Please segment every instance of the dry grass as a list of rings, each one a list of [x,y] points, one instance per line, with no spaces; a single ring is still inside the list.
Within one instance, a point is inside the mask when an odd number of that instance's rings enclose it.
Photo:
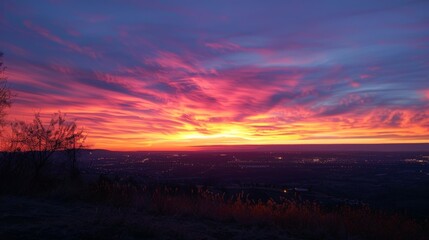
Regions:
[[[418,222],[405,216],[388,214],[373,210],[367,207],[357,207],[341,206],[328,210],[315,203],[293,201],[285,199],[278,201],[271,200],[265,201],[255,201],[250,199],[242,193],[228,197],[224,194],[214,193],[204,188],[160,185],[152,184],[141,185],[130,179],[112,179],[101,175],[98,180],[92,184],[80,182],[61,181],[54,184],[44,183],[43,194],[51,197],[65,199],[71,201],[83,201],[98,205],[108,205],[118,208],[127,208],[145,212],[155,216],[177,216],[194,219],[202,219],[220,222],[237,224],[248,227],[266,227],[287,230],[290,234],[308,239],[428,239],[429,233],[429,222]],[[18,184],[26,184],[24,181]],[[26,189],[24,186],[19,189]],[[34,194],[34,189],[30,192]]]
[[[368,208],[360,208],[342,207],[329,211],[322,210],[320,206],[316,204],[308,202],[300,203],[286,200],[279,202],[271,200],[264,202],[260,201],[256,202],[250,200],[241,194],[232,199],[226,200],[221,196],[207,192],[200,192],[197,199],[190,198],[185,195],[178,196],[156,192],[154,195],[153,203],[155,206],[154,210],[164,214],[188,214],[201,217],[207,217],[215,220],[226,221],[235,221],[241,224],[248,225],[276,226],[285,228],[294,233],[307,237],[316,239],[325,238],[346,238],[354,236],[366,239],[424,239],[423,228],[414,221],[397,215],[390,216],[385,214],[373,211]]]
[[[429,226],[427,222],[417,222],[413,219],[398,215],[393,215],[373,210],[367,207],[358,207],[340,206],[334,209],[326,210],[316,203],[291,201],[286,199],[279,201],[270,200],[266,201],[253,201],[242,193],[228,198],[223,194],[215,193],[199,188],[188,187],[148,186],[138,186],[128,181],[121,182],[107,182],[103,180],[95,185],[94,193],[100,194],[97,200],[104,199],[103,201],[118,206],[122,205],[135,207],[157,215],[169,215],[209,219],[226,223],[232,222],[247,226],[271,227],[286,229],[294,235],[311,239],[427,239]]]

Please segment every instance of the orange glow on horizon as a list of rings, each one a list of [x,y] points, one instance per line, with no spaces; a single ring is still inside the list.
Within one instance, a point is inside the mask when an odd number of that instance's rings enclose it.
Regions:
[[[45,118],[60,110],[67,114],[69,118],[77,120],[78,125],[83,127],[88,133],[87,143],[89,147],[116,150],[194,150],[196,146],[221,145],[308,144],[337,144],[348,143],[352,144],[375,143],[428,143],[428,110],[422,109],[418,112],[413,109],[390,109],[376,108],[361,114],[350,112],[328,116],[321,116],[319,112],[305,106],[276,104],[264,111],[263,106],[257,106],[279,86],[268,86],[254,94],[248,89],[232,89],[233,86],[225,85],[214,86],[208,79],[200,78],[196,80],[205,91],[221,100],[212,104],[210,99],[192,99],[193,96],[183,95],[173,99],[160,95],[162,103],[157,103],[137,97],[82,85],[76,83],[67,91],[73,91],[73,103],[68,96],[58,95],[47,96],[30,92],[19,92],[9,113],[8,120],[21,119],[30,121],[34,113],[40,111]],[[38,80],[44,76],[35,74],[29,75],[23,70],[10,72],[10,77],[26,84],[39,84]],[[364,105],[366,101],[352,95],[344,99],[342,104],[354,102]],[[248,104],[243,99],[252,102],[256,106],[248,105],[249,109],[242,109],[242,105]],[[130,103],[130,106],[120,107],[124,103]],[[118,77],[110,78],[122,82]],[[90,103],[86,98],[91,95]],[[83,100],[75,97],[80,95]],[[61,102],[68,103],[61,106]],[[126,81],[133,82],[132,78]]]
[[[121,119],[126,113],[116,110],[92,106],[85,108],[68,109],[67,118],[76,119],[79,126],[83,127],[88,134],[87,143],[89,148],[116,150],[137,150],[174,151],[178,150],[189,151],[198,150],[197,146],[228,145],[266,145],[289,144],[369,144],[392,143],[427,143],[427,129],[417,124],[413,124],[411,119],[412,113],[402,110],[404,118],[401,126],[375,126],[370,123],[378,116],[375,111],[371,115],[350,119],[346,118],[339,122],[332,122],[326,119],[308,118],[304,120],[290,124],[281,121],[273,122],[273,117],[270,112],[262,115],[249,117],[239,122],[211,122],[207,120],[206,112],[202,112],[198,115],[180,120],[180,124],[174,127],[175,131],[166,131],[161,122],[143,121],[147,116],[142,115],[137,118],[129,119]],[[107,120],[102,118],[97,122],[97,115],[104,112],[110,114]],[[49,115],[44,109],[40,109],[43,118],[48,119]],[[32,117],[29,113],[26,120],[30,121]],[[29,110],[17,108],[22,113]],[[353,121],[353,126],[348,125],[349,121]],[[171,119],[180,119],[180,116],[176,116]]]

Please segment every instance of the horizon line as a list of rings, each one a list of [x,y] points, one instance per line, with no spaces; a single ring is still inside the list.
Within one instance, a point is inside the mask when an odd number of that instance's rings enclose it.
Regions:
[[[126,149],[90,148],[84,150],[94,151],[98,150],[124,152],[170,152],[196,152],[229,151],[273,151],[342,151],[375,152],[391,151],[398,152],[408,152],[412,151],[421,152],[429,152],[429,142],[427,143],[355,143],[317,144],[244,144],[226,145],[222,144],[216,145],[199,145],[187,146],[182,148],[168,149]],[[336,147],[343,147],[340,149],[336,149]]]

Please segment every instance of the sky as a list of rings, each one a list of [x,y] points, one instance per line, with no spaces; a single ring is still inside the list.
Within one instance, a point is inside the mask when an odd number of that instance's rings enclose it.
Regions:
[[[3,60],[7,68],[8,83],[15,95],[8,116],[9,120],[29,120],[39,111],[45,118],[58,111],[65,113],[88,133],[87,143],[92,147],[116,150],[157,150],[190,149],[194,146],[207,145],[266,144],[389,143],[429,143],[429,1],[370,0],[352,1],[157,1],[66,1],[58,0],[22,1],[2,0],[0,4],[1,12],[0,51],[4,52]]]

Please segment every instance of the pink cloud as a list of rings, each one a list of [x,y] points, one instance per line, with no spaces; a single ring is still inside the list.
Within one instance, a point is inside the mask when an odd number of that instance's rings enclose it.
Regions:
[[[165,68],[178,69],[184,70],[188,72],[197,72],[200,70],[194,64],[189,61],[187,61],[178,55],[174,53],[165,51],[159,51],[156,57],[147,59],[146,58],[145,62],[150,64],[153,63],[157,64],[160,66]]]
[[[5,41],[0,41],[0,45],[1,45],[6,48],[8,52],[10,51],[12,53],[19,56],[27,56],[28,54],[28,52],[23,48],[11,43],[3,42]]]
[[[362,85],[360,83],[353,81],[349,84],[354,88],[358,88]]]
[[[233,51],[234,50],[238,50],[243,49],[237,44],[226,41],[222,41],[220,42],[213,42],[205,43],[204,45],[209,48],[217,50],[229,50]]]
[[[429,90],[425,90],[424,92],[423,90],[423,93],[427,100],[429,100]]]
[[[367,74],[361,74],[360,77],[360,79],[367,79],[371,77],[371,75]]]
[[[30,29],[49,40],[59,44],[71,50],[82,54],[87,55],[93,58],[97,58],[100,54],[98,53],[94,50],[88,47],[83,47],[77,44],[67,40],[65,40],[53,34],[48,30],[40,26],[36,25],[31,22],[27,20],[23,22],[25,26]]]

